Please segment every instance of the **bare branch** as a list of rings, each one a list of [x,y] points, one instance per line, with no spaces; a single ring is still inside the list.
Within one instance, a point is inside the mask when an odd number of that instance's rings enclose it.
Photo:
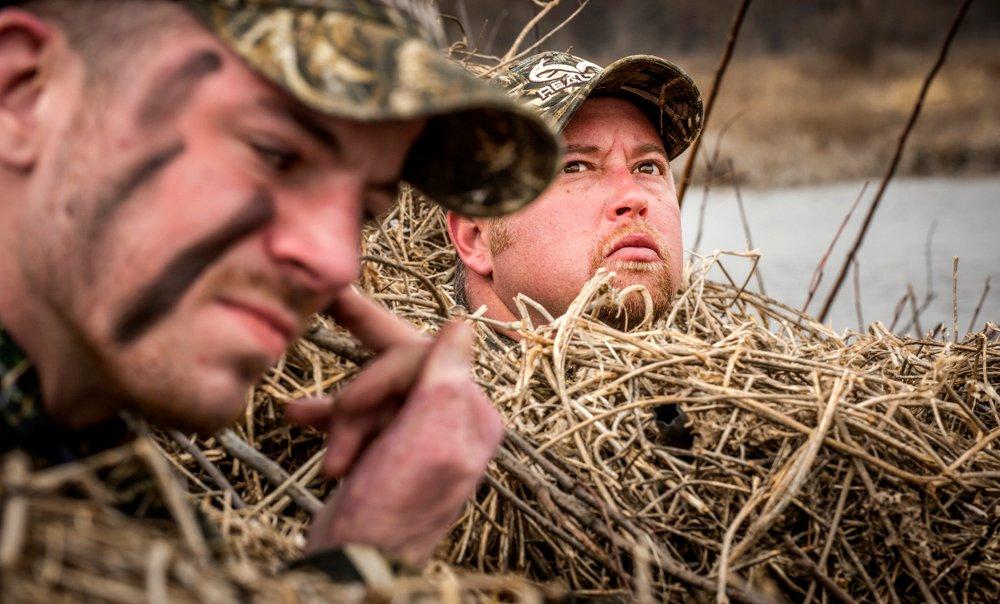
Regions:
[[[936,60],[924,80],[909,119],[898,141],[895,152],[885,175],[869,208],[861,229],[841,268],[835,283],[825,302],[822,310],[818,318],[820,322],[824,322],[842,286],[849,268],[871,225],[875,214],[896,171],[909,136],[921,112],[929,88],[945,60],[959,27],[967,12],[972,0],[964,0],[952,23]]]
[[[742,0],[733,20],[728,34],[726,46],[715,73],[712,84],[705,107],[705,113],[702,125],[702,131],[691,146],[688,159],[681,180],[678,196],[678,204],[682,207],[685,195],[690,182],[693,170],[703,137],[705,132],[723,79],[733,54],[734,48],[747,12],[752,0]]]

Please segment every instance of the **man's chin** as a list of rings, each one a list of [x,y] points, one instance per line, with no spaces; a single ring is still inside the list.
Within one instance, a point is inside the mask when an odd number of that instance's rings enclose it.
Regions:
[[[207,435],[214,433],[241,418],[245,412],[249,391],[257,381],[262,371],[250,373],[248,369],[232,367],[218,368],[212,371],[200,366],[181,378],[181,383],[162,383],[159,388],[151,384],[145,388],[142,398],[135,403],[135,411],[156,425]]]
[[[643,286],[645,290],[635,289],[617,304],[610,304],[599,309],[596,317],[602,322],[621,331],[627,331],[660,319],[668,313],[671,307],[672,297],[669,292],[668,285],[664,285],[664,280],[650,275],[648,279],[635,279],[628,275],[620,275],[612,283],[618,292],[637,285]]]
[[[238,396],[238,402],[231,400],[224,401],[210,400],[192,402],[182,407],[168,409],[146,408],[140,410],[141,415],[155,425],[203,435],[211,435],[232,424],[242,416],[246,407],[246,399]]]
[[[669,303],[655,303],[648,309],[640,294],[632,294],[620,305],[607,305],[598,310],[596,318],[609,326],[620,331],[629,331],[659,319],[666,315],[669,308]]]

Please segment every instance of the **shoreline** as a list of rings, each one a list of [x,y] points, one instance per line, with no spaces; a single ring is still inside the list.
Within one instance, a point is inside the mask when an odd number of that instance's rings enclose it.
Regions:
[[[706,133],[693,184],[707,181],[706,161],[717,154],[712,183],[760,187],[803,185],[882,178],[932,58],[925,52],[897,49],[880,53],[870,65],[853,65],[814,53],[736,55],[723,82]],[[957,44],[929,91],[928,97],[898,167],[897,177],[974,177],[1000,174],[1000,48],[986,43]],[[676,62],[689,72],[707,97],[714,72],[714,56],[677,57]],[[686,153],[673,162],[676,176],[688,160]]]

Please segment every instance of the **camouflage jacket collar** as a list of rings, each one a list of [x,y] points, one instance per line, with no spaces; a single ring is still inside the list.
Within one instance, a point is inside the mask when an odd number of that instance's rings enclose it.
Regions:
[[[4,438],[0,440],[0,452],[19,446],[26,436],[29,428],[39,414],[40,407],[40,390],[38,376],[24,352],[9,336],[0,325],[0,433]]]
[[[25,353],[0,324],[0,454],[16,449],[23,449],[44,465],[54,465],[75,460],[122,443],[128,438],[128,430],[124,421],[118,418],[78,431],[66,430],[51,420],[46,413],[42,401],[39,376]]]

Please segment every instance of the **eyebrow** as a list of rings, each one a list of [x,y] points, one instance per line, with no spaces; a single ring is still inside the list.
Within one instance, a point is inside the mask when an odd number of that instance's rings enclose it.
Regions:
[[[263,99],[258,103],[272,113],[284,119],[288,119],[293,122],[316,142],[327,149],[336,157],[343,157],[343,148],[339,138],[323,123],[308,112],[274,99]],[[397,195],[402,182],[402,178],[393,178],[387,180],[368,183],[366,189],[373,192],[384,193],[391,196]]]
[[[179,115],[190,100],[201,81],[210,74],[217,72],[222,69],[222,59],[219,54],[211,50],[204,50],[196,52],[185,60],[179,67],[163,77],[153,86],[139,106],[138,119],[139,124],[145,127],[155,126],[171,120]]]
[[[651,143],[640,145],[633,150],[633,155],[644,155],[652,153],[660,155],[669,160],[666,152],[662,145]]]
[[[282,119],[293,122],[296,126],[312,138],[315,142],[324,147],[337,157],[341,157],[343,153],[343,148],[339,139],[331,130],[318,119],[306,111],[288,104],[280,100],[270,99],[261,99],[258,104],[266,110]]]
[[[569,144],[566,148],[566,154],[574,154],[589,155],[597,153],[600,149],[596,146],[592,145]]]
[[[647,143],[635,147],[632,151],[632,155],[644,155],[654,153],[669,159],[662,145],[651,143]],[[566,148],[566,154],[594,155],[600,151],[599,147],[592,145],[569,144]]]

